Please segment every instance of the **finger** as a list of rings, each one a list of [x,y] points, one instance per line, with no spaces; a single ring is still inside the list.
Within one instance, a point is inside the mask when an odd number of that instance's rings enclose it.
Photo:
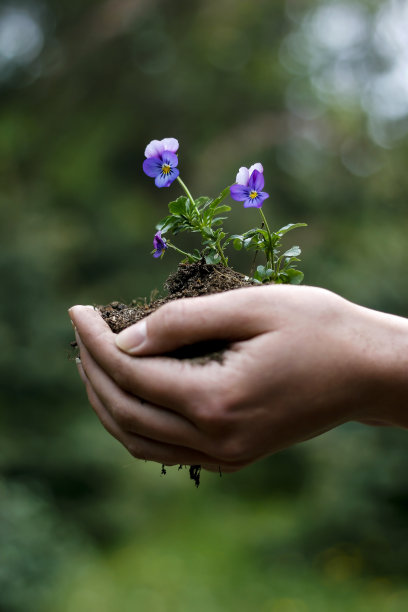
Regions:
[[[85,347],[81,346],[82,369],[96,394],[102,403],[109,412],[113,419],[123,430],[159,441],[184,446],[205,452],[207,440],[205,435],[185,417],[170,411],[146,402],[120,388],[95,361]]]
[[[263,332],[265,328],[264,319],[261,315],[265,307],[263,298],[265,289],[272,290],[277,288],[270,287],[266,288],[256,287],[236,290],[200,297],[175,300],[166,304],[144,319],[119,333],[116,338],[116,342],[120,349],[132,355],[154,355],[167,353],[181,347],[205,341],[218,339],[233,341],[246,339]]]
[[[115,341],[115,335],[103,320],[100,314],[92,308],[81,306],[75,306],[69,311],[76,328],[78,344],[83,343],[93,358],[106,373],[111,378],[123,389],[151,403],[171,409],[190,418],[194,416],[198,404],[200,408],[209,396],[208,375],[213,376],[216,385],[221,368],[220,363],[212,362],[207,367],[192,365],[189,361],[165,357],[150,357],[136,358],[126,354],[117,348]]]
[[[205,454],[182,446],[167,444],[160,442],[124,431],[115,421],[109,412],[99,398],[82,368],[81,363],[77,368],[82,370],[81,377],[85,383],[88,399],[97,416],[106,430],[124,446],[135,458],[152,461],[167,465],[199,465],[203,463],[207,465],[214,466],[218,465],[219,461]]]

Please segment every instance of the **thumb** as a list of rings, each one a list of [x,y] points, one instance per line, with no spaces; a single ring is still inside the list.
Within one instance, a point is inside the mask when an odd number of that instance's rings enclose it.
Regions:
[[[148,355],[161,354],[173,351],[184,346],[212,340],[224,340],[235,341],[247,339],[264,331],[265,327],[265,303],[262,298],[263,288],[245,288],[201,297],[180,299],[167,303],[146,318],[122,331],[116,337],[116,344],[122,350],[132,355]]]

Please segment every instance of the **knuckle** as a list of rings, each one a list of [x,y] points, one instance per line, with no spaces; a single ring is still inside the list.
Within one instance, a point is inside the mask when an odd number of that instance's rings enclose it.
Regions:
[[[145,454],[140,446],[140,444],[138,444],[136,440],[130,440],[125,445],[127,449],[131,456],[137,459],[146,460],[149,458],[145,456]]]
[[[239,435],[235,433],[224,438],[219,444],[217,452],[217,457],[219,457],[221,461],[225,462],[232,469],[239,469],[244,466],[247,453],[247,445],[245,440]]]
[[[116,384],[122,389],[127,391],[131,391],[134,383],[133,378],[134,380],[134,374],[131,373],[128,368],[125,367],[124,364],[119,361],[117,366],[113,370],[113,378]]]
[[[110,409],[112,416],[115,421],[123,430],[128,431],[134,431],[134,420],[133,416],[129,411],[126,402],[118,401],[111,405]]]
[[[204,382],[199,388],[196,388],[194,397],[192,398],[193,404],[193,409],[198,421],[203,425],[218,426],[222,426],[230,421],[233,416],[236,403],[233,389],[233,385],[224,383],[226,382],[220,377],[214,377],[214,387],[209,388],[208,384]]]
[[[167,334],[171,334],[174,332],[175,322],[182,320],[183,321],[186,315],[186,299],[179,299],[165,305],[158,311],[158,316],[160,313],[160,321],[161,333]]]
[[[201,394],[196,400],[193,408],[195,416],[195,419],[200,429],[213,434],[222,432],[228,420],[229,423],[226,406],[218,394],[208,395]]]

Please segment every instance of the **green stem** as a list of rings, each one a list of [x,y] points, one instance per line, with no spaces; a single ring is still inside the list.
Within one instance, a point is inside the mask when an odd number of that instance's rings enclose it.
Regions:
[[[273,271],[274,269],[273,255],[272,236],[266,218],[262,210],[262,208],[258,209],[260,213],[265,226],[266,230],[268,234],[269,242],[269,247],[267,257],[267,265],[271,267]]]
[[[168,241],[167,240],[167,245],[174,250],[179,253],[185,256],[190,259],[194,259],[193,258],[189,253],[183,251],[170,242]]]
[[[185,192],[197,214],[200,221],[200,226],[201,224],[201,217],[195,202],[189,190],[185,184],[178,175],[177,179],[181,186]]]
[[[178,175],[177,179],[190,201],[193,207],[196,212],[198,220],[200,230],[203,231],[203,222],[200,213],[192,196],[189,190],[185,184]],[[224,255],[223,250],[221,246],[218,241],[215,244],[215,246],[223,264],[223,265],[228,266],[228,263]]]
[[[216,245],[216,247],[219,254],[222,262],[224,266],[228,267],[228,262],[224,255],[223,250],[219,242],[217,240]]]

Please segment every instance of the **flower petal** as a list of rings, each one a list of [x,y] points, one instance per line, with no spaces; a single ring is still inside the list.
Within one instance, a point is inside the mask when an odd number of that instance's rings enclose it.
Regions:
[[[249,175],[250,177],[254,170],[258,170],[259,172],[263,173],[263,167],[261,163],[258,162],[254,164],[249,168]]]
[[[165,150],[161,156],[162,162],[169,165],[173,168],[177,166],[178,164],[178,158],[176,154],[170,151]]]
[[[155,177],[161,173],[162,167],[162,163],[163,163],[159,157],[151,157],[143,161],[143,171],[150,177]]]
[[[254,197],[253,199],[248,197],[245,201],[243,206],[245,207],[243,208],[250,208],[252,207],[261,208],[265,199],[269,198],[269,194],[265,192],[258,192],[258,194],[255,199]]]
[[[147,158],[156,157],[160,157],[163,152],[165,149],[164,144],[163,146],[163,141],[156,140],[152,140],[147,146],[145,150],[145,157]]]
[[[249,191],[248,187],[240,184],[235,184],[230,187],[230,194],[231,198],[237,201],[242,201],[246,200],[249,196]]]
[[[238,185],[242,185],[247,186],[248,184],[250,174],[248,168],[242,166],[236,176],[236,182]]]
[[[259,172],[258,170],[254,170],[250,177],[248,184],[248,187],[252,190],[259,192],[263,189],[264,185],[264,178],[263,173]]]
[[[169,187],[179,174],[179,170],[176,168],[171,168],[170,172],[167,174],[165,174],[161,172],[156,176],[155,181],[156,186],[160,188],[163,187]]]
[[[162,247],[165,243],[166,242],[162,239],[161,232],[160,230],[155,233],[153,240],[153,247],[156,249],[158,249]]]
[[[177,139],[173,138],[165,138],[160,142],[164,145],[164,150],[169,151],[175,154],[179,147],[179,143]]]

